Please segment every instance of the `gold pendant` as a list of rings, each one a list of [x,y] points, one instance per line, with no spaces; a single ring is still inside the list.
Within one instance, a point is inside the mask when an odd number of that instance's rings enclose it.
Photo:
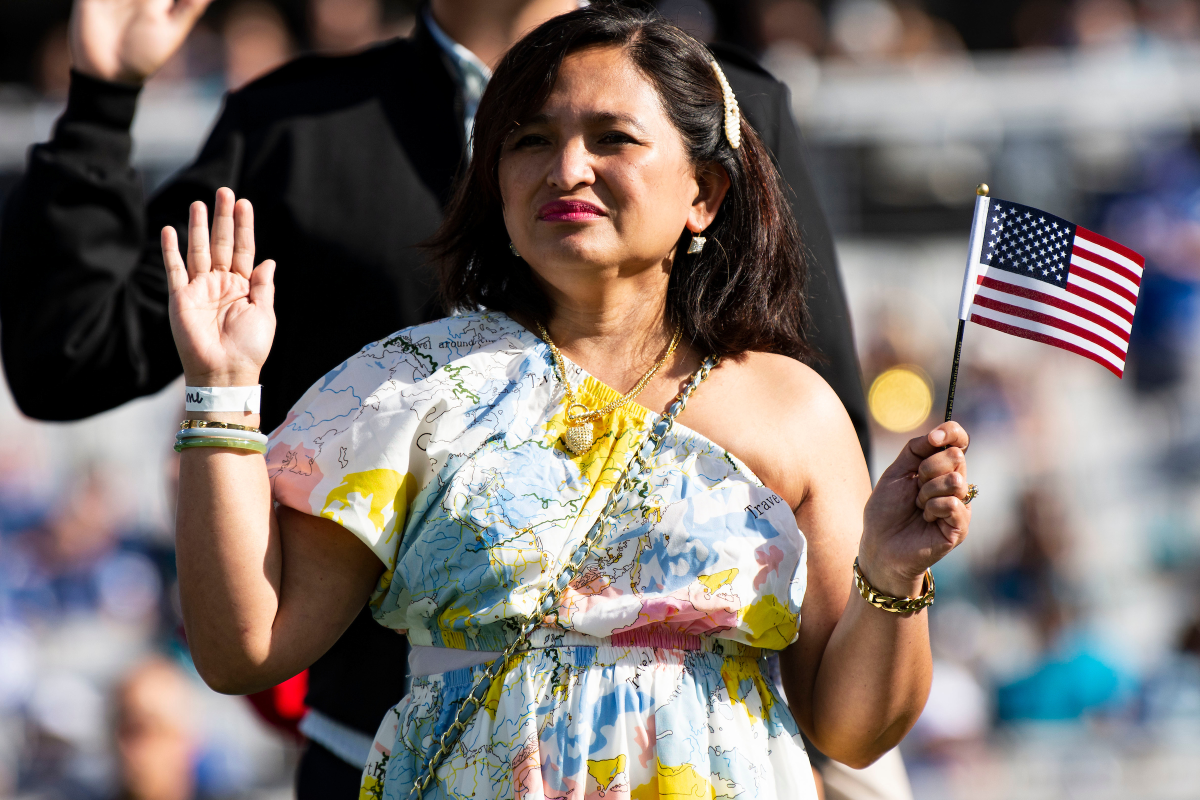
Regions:
[[[565,440],[567,448],[576,455],[582,455],[589,451],[594,443],[594,435],[592,423],[585,422],[566,429]]]

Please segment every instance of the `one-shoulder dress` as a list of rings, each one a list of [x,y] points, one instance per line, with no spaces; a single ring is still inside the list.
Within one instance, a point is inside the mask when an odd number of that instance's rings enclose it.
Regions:
[[[765,655],[796,640],[806,579],[806,543],[786,502],[762,484],[737,457],[677,422],[647,462],[646,487],[619,499],[610,527],[522,654],[491,684],[484,703],[425,793],[426,798],[576,799],[722,798],[795,800],[816,797],[811,771],[794,719],[763,668]],[[564,447],[566,397],[547,344],[503,313],[477,312],[409,328],[366,347],[312,386],[270,438],[267,461],[275,502],[337,522],[367,544],[386,567],[371,601],[374,617],[446,669],[413,676],[410,693],[385,716],[361,779],[361,797],[405,800],[484,665],[459,666],[501,650],[516,637],[520,621],[533,615],[540,592],[588,533],[616,482],[659,415],[631,402],[597,422],[595,447],[578,457]],[[588,408],[599,409],[619,395],[568,361],[569,380]],[[396,681],[404,680],[405,664],[395,664]]]

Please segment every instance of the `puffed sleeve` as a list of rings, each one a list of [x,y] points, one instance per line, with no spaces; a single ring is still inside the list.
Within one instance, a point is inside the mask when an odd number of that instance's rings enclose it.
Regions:
[[[415,406],[419,404],[421,383],[438,369],[426,339],[414,342],[409,332],[402,332],[368,346],[316,382],[300,399],[268,440],[267,465],[275,503],[335,521],[366,543],[390,571],[394,568],[397,548],[414,497],[431,476],[429,464],[417,446],[423,425]]]

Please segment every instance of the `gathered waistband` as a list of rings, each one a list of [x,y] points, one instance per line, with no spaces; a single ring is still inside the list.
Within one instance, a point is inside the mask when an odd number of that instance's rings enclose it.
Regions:
[[[573,631],[565,631],[541,627],[530,636],[530,646],[535,649],[570,646],[617,647],[632,647],[668,650],[701,651],[730,656],[748,656],[757,657],[762,653],[761,648],[753,647],[730,639],[641,628],[625,633],[619,633],[609,637],[596,637]]]
[[[596,648],[630,649],[645,652],[653,657],[654,651],[704,652],[725,657],[742,657],[757,658],[763,653],[762,649],[727,639],[641,629],[608,637],[595,637],[576,632],[543,628],[535,631],[530,638],[529,649],[534,650],[557,648],[577,648],[576,661],[590,650],[594,653]],[[415,678],[454,672],[471,672],[474,667],[491,662],[500,656],[502,652],[412,645],[409,654],[409,672]],[[581,667],[590,665],[592,656],[587,655],[586,663],[577,663]]]

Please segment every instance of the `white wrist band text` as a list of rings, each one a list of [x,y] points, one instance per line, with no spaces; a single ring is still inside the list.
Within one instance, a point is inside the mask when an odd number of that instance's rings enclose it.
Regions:
[[[254,386],[228,387],[185,387],[185,410],[189,412],[231,412],[260,413],[261,385]]]

